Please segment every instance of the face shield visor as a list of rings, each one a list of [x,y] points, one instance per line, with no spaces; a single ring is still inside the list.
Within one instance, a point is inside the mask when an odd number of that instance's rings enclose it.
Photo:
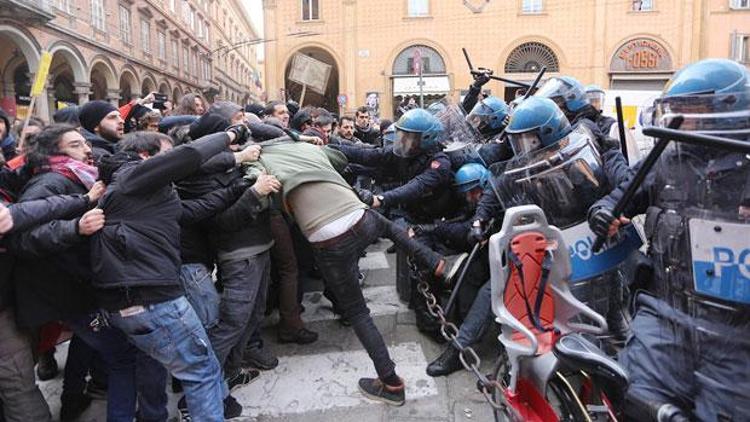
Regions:
[[[591,91],[586,94],[590,104],[597,110],[602,110],[605,98],[604,92],[598,91]]]
[[[511,146],[516,156],[520,156],[540,149],[544,146],[537,130],[527,132],[506,134]]]
[[[708,135],[721,136],[741,140],[750,140],[750,91],[740,93],[691,95],[657,99],[654,104],[651,124],[660,127],[667,127],[676,116],[682,116],[683,120],[679,130],[692,131]]]
[[[472,110],[470,114],[466,117],[466,121],[475,129],[481,133],[487,132],[491,130],[489,126],[490,124],[490,119],[494,112],[492,108],[485,104],[479,101]]]
[[[554,101],[561,109],[565,109],[565,105],[567,93],[573,88],[562,80],[557,78],[551,78],[533,95],[548,98]]]
[[[421,151],[421,146],[422,134],[417,132],[408,132],[400,130],[396,130],[395,135],[395,139],[393,145],[393,151],[395,155],[405,158],[416,157]]]

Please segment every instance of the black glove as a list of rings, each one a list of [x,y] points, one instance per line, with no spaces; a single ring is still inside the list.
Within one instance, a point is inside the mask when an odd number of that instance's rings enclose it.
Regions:
[[[603,153],[615,149],[620,149],[621,147],[620,141],[610,136],[606,136],[598,137],[597,139],[600,150]]]
[[[437,225],[433,224],[422,224],[420,225],[415,225],[411,227],[416,236],[429,233],[435,230]]]
[[[588,220],[589,226],[593,233],[600,237],[607,238],[611,224],[615,221],[615,217],[609,209],[601,207],[590,213]]]
[[[363,189],[355,187],[354,189],[357,195],[362,202],[369,206],[372,206],[374,201],[374,196],[372,192],[366,189]]]
[[[245,124],[239,123],[241,124],[236,124],[229,127],[226,130],[227,133],[235,133],[235,140],[230,143],[235,144],[241,145],[247,142],[250,138],[252,134],[249,128]]]
[[[480,88],[486,84],[491,80],[489,72],[479,72],[473,74],[474,80],[474,81],[473,85],[478,88]]]
[[[468,235],[468,242],[472,245],[479,242],[486,240],[486,230],[481,223],[480,225],[472,225]]]

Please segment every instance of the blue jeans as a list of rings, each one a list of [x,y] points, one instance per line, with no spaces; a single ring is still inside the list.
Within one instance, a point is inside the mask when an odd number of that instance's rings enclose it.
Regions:
[[[109,422],[132,421],[136,414],[136,396],[140,415],[147,421],[163,421],[167,419],[166,373],[162,365],[137,350],[120,330],[107,326],[95,332],[88,326],[94,317],[86,314],[66,321],[76,335],[98,353],[106,364],[108,385],[107,418]]]
[[[223,422],[223,410],[224,386],[220,367],[211,347],[206,333],[198,317],[186,298],[183,296],[176,299],[152,305],[130,308],[128,316],[124,316],[119,312],[111,313],[110,323],[124,332],[130,342],[163,365],[171,375],[180,380],[184,388],[189,412],[194,420]]]
[[[326,287],[332,293],[343,316],[350,321],[357,336],[372,360],[379,378],[386,379],[395,373],[395,364],[391,359],[382,337],[373,321],[358,283],[359,268],[358,264],[361,253],[371,244],[381,237],[389,237],[418,261],[421,266],[434,270],[441,256],[408,237],[405,230],[399,228],[379,214],[368,209],[361,220],[347,232],[333,239],[312,244],[316,260],[325,281]]]
[[[270,276],[270,252],[268,251],[249,258],[221,263],[220,266],[223,289],[219,311],[219,322],[209,332],[209,337],[221,367],[234,370],[240,365],[242,352],[253,331],[261,324],[264,315],[266,298]]]
[[[180,269],[180,281],[185,291],[185,295],[201,321],[205,329],[208,330],[217,324],[219,319],[219,306],[220,300],[219,295],[215,288],[212,276],[204,264],[194,263],[192,264],[183,264]]]

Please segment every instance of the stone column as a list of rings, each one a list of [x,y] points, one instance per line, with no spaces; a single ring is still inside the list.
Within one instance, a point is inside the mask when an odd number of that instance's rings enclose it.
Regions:
[[[114,89],[112,88],[108,88],[107,91],[107,95],[106,100],[108,101],[116,107],[119,106],[119,103],[121,96],[119,88]]]
[[[92,84],[85,82],[74,82],[74,91],[78,98],[78,105],[82,105],[89,101],[91,90]]]
[[[278,13],[276,0],[263,0],[264,16],[264,40],[274,39],[278,41],[265,43],[265,57],[264,61],[265,71],[265,88],[269,100],[274,100],[279,98],[279,88],[283,87],[285,75],[284,63],[279,63],[279,50],[284,41],[278,36],[277,13]]]
[[[342,32],[344,61],[338,70],[340,88],[343,80],[343,90],[339,93],[345,93],[348,97],[347,108],[352,110],[364,103],[364,98],[359,98],[357,88],[357,71],[358,43],[357,36],[358,32],[355,27],[357,22],[356,7],[356,0],[344,0],[344,6],[343,19],[344,29]]]

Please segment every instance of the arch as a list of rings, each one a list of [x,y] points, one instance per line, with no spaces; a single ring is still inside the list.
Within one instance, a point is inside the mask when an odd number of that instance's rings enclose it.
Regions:
[[[150,73],[146,73],[143,77],[141,83],[140,94],[143,96],[149,95],[148,94],[157,90],[157,84],[155,78]]]
[[[3,87],[9,87],[15,84],[15,73],[19,67],[25,67],[25,73],[28,73],[28,68],[27,61],[23,54],[19,54],[11,57],[8,61],[4,66],[2,70],[3,80]]]
[[[124,65],[121,71],[119,83],[120,95],[120,103],[121,105],[129,101],[133,94],[139,93],[140,89],[140,84],[135,69],[128,65]]]
[[[533,42],[541,44],[549,48],[557,59],[558,70],[554,72],[559,72],[565,67],[567,62],[562,49],[557,43],[547,37],[537,36],[528,36],[516,39],[509,43],[503,51],[499,58],[499,62],[497,66],[498,69],[505,69],[505,65],[512,53],[520,46],[524,44]],[[550,69],[547,73],[554,73]]]
[[[291,71],[293,58],[296,53],[300,53],[306,55],[330,65],[331,69],[325,93],[316,92],[308,88],[305,92],[304,105],[312,105],[326,108],[330,111],[337,112],[339,108],[337,101],[338,95],[342,88],[341,86],[343,78],[338,77],[341,73],[340,62],[334,54],[328,49],[315,44],[308,44],[297,48],[288,55],[285,61],[284,76],[284,84],[287,94],[287,99],[292,99],[298,102],[301,98],[302,86],[289,80],[289,75]]]
[[[411,75],[415,74],[416,64],[414,63],[417,49],[419,49],[421,55],[422,69],[422,74],[446,74],[447,72],[445,61],[438,51],[429,46],[421,44],[415,44],[403,49],[396,57],[393,62],[391,73],[394,75]]]
[[[179,86],[175,86],[172,91],[172,94],[173,104],[177,105],[179,100],[183,95],[183,91]]]
[[[48,51],[53,55],[53,65],[55,62],[56,56],[60,55],[71,68],[75,82],[86,83],[89,81],[89,74],[87,65],[83,56],[77,48],[72,44],[63,40],[58,40],[48,47]]]
[[[162,94],[165,94],[169,96],[172,92],[172,88],[168,80],[164,79],[163,79],[159,82],[158,87],[158,92]]]
[[[26,60],[30,69],[37,69],[39,64],[41,47],[33,36],[24,29],[19,28],[15,26],[4,23],[0,23],[0,35],[6,36],[12,40],[19,48]]]
[[[445,70],[448,74],[452,73],[453,66],[451,58],[446,49],[440,45],[431,40],[423,38],[414,38],[401,43],[394,48],[392,50],[387,60],[384,64],[384,68],[390,73],[385,76],[393,76],[392,72],[397,58],[400,54],[410,47],[418,45],[425,46],[437,52],[444,63]]]
[[[675,58],[677,57],[673,48],[667,41],[657,34],[643,32],[641,33],[631,34],[619,40],[612,45],[606,57],[608,58],[607,62],[607,68],[609,71],[609,67],[614,56],[621,47],[630,41],[642,38],[647,38],[652,40],[657,43],[662,47],[666,49],[671,59],[672,65],[672,70],[673,70],[679,67],[675,62]]]
[[[503,68],[505,73],[537,73],[542,67],[546,67],[549,72],[560,72],[560,66],[559,60],[553,49],[541,42],[535,41],[530,41],[521,44],[515,47],[506,58]]]
[[[110,60],[104,56],[95,56],[91,61],[90,79],[91,83],[91,95],[90,99],[95,100],[104,100],[108,98],[111,91],[118,89],[118,83],[114,69]]]

